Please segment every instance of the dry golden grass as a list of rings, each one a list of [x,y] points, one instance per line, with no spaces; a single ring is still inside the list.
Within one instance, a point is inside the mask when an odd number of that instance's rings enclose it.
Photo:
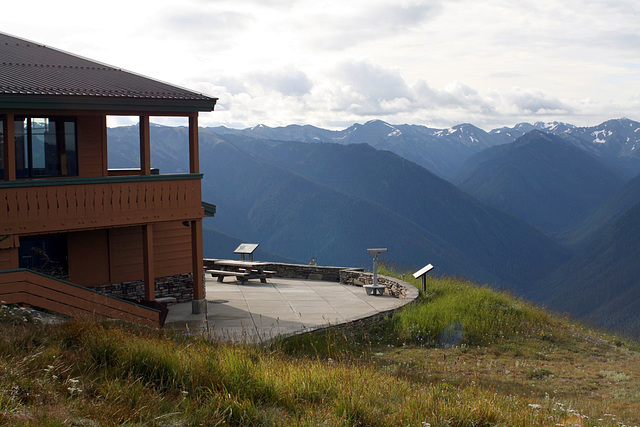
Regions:
[[[68,323],[61,325],[40,325],[19,314],[0,316],[0,425],[49,426],[80,425],[235,425],[426,426],[555,426],[611,426],[640,424],[640,355],[636,344],[557,318],[519,299],[465,282],[447,278],[430,280],[428,296],[387,319],[280,340],[267,347],[223,345],[202,338],[115,324]]]

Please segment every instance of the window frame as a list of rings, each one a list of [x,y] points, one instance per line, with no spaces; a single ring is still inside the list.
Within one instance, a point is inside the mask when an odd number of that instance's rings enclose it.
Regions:
[[[15,161],[16,169],[16,179],[31,179],[79,176],[78,153],[78,133],[77,118],[70,116],[26,115],[15,115],[14,120],[14,140],[16,155]],[[55,166],[56,172],[51,172],[47,167],[47,143],[43,134],[42,141],[42,160],[45,166],[39,167],[35,166],[34,153],[41,147],[34,144],[39,135],[34,129],[34,120],[44,120],[49,127],[51,123],[55,124],[55,134],[51,137],[55,138],[55,154]],[[66,130],[66,123],[73,123],[73,132],[69,140]],[[63,156],[66,160],[63,168]],[[24,164],[19,164],[20,159]],[[23,139],[19,145],[19,139]],[[71,144],[71,150],[68,149]]]

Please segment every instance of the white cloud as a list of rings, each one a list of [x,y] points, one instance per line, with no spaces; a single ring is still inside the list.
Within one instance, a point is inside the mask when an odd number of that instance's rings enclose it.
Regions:
[[[313,85],[310,79],[304,72],[292,68],[288,69],[282,69],[265,72],[259,72],[250,74],[248,78],[254,85],[258,86],[267,91],[275,91],[285,96],[301,96],[310,92]]]
[[[386,107],[393,105],[398,105],[398,100],[404,99],[408,101],[412,100],[413,93],[401,75],[398,70],[381,67],[368,61],[359,61],[351,60],[339,64],[329,78],[335,109],[346,109],[361,115],[368,115],[386,112]]]
[[[513,88],[511,92],[506,95],[507,101],[512,105],[517,108],[520,113],[536,114],[541,113],[550,114],[548,113],[569,114],[573,113],[572,108],[565,104],[557,98],[546,94],[540,90],[534,89],[529,89]]]
[[[375,118],[421,124],[447,126],[467,121],[480,126],[512,124],[516,121],[556,119],[577,124],[592,124],[617,115],[640,120],[640,3],[633,0],[522,0],[514,3],[501,0],[363,0],[310,2],[301,0],[182,0],[127,1],[114,0],[98,6],[98,14],[87,2],[60,0],[54,8],[45,0],[31,0],[29,9],[47,12],[30,14],[28,21],[15,18],[24,14],[24,5],[12,1],[3,6],[0,25],[3,31],[221,98],[214,114],[202,114],[202,123],[250,126],[260,123],[271,124],[305,123],[335,127]]]

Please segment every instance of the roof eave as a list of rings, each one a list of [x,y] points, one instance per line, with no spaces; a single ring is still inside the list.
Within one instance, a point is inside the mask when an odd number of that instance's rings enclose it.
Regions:
[[[115,114],[122,113],[141,113],[148,112],[163,113],[174,113],[179,112],[183,113],[206,112],[214,110],[218,98],[201,97],[203,99],[178,99],[156,98],[112,97],[49,95],[27,95],[23,94],[9,95],[2,94],[0,98],[0,109],[7,110],[52,110],[64,112],[83,110]]]

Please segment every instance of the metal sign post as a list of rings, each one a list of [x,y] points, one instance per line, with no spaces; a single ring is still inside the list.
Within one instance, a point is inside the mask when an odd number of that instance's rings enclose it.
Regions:
[[[426,291],[426,274],[434,268],[431,264],[426,265],[426,266],[419,270],[414,273],[413,274],[414,278],[416,278],[416,279],[420,277],[422,278],[422,290],[424,294]]]

